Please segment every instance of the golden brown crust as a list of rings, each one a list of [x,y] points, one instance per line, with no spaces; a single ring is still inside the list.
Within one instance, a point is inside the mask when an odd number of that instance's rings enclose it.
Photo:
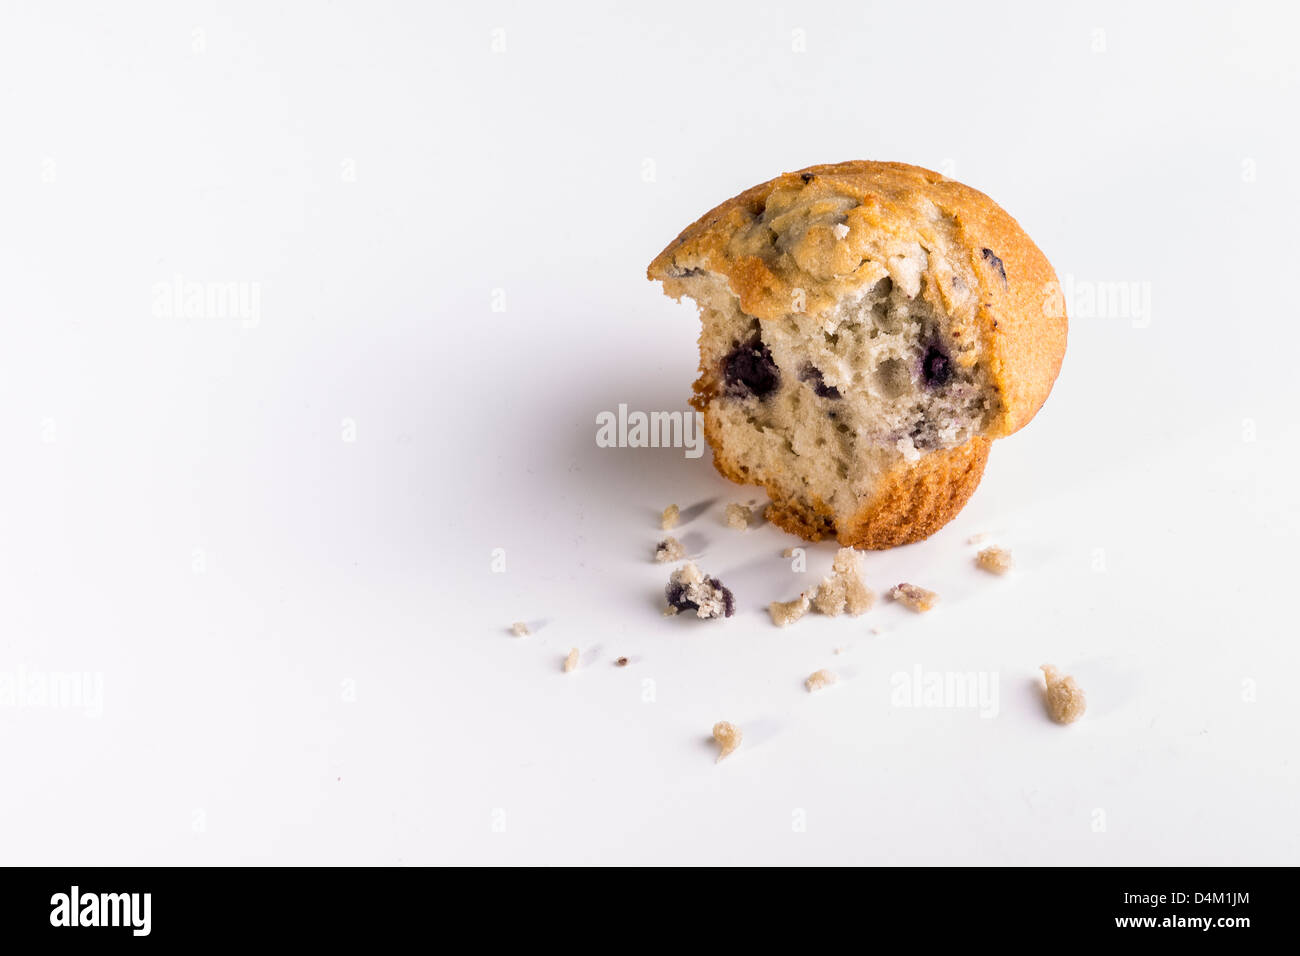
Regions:
[[[705,436],[714,451],[714,467],[726,478],[740,484],[762,484],[771,499],[764,516],[776,526],[813,542],[833,536],[842,546],[881,550],[926,539],[952,520],[977,489],[986,464],[991,442],[979,436],[958,447],[931,452],[912,464],[902,461],[882,478],[875,495],[847,522],[837,522],[832,509],[823,502],[813,501],[811,506],[786,497],[775,482],[765,482],[747,473],[744,465],[726,458],[715,419],[705,413]]]
[[[841,544],[870,549],[884,549],[925,539],[936,532],[954,518],[977,488],[986,465],[990,444],[988,439],[977,437],[960,446],[927,454],[913,464],[902,462],[884,477],[875,494],[852,519],[836,530]]]
[[[926,252],[937,251],[932,273],[924,276],[921,294],[951,314],[955,334],[978,338],[1002,406],[987,429],[987,437],[1003,437],[1023,427],[1045,402],[1063,360],[1068,329],[1063,296],[1050,263],[1013,218],[982,193],[932,171],[904,164],[857,161],[808,167],[754,187],[719,205],[684,230],[648,267],[649,278],[663,282],[665,293],[678,298],[687,293],[691,269],[723,275],[744,312],[768,322],[798,310],[813,315],[831,307],[847,294],[879,280],[885,270],[881,262],[898,243],[918,243]],[[851,229],[846,237],[833,236],[828,216],[842,219]]]

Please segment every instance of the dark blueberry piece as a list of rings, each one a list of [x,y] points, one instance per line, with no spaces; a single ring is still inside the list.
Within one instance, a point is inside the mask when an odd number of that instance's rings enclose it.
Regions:
[[[835,386],[826,386],[821,370],[809,364],[805,365],[800,375],[800,380],[811,385],[818,396],[831,399],[841,399],[841,394]]]
[[[722,585],[718,578],[707,578],[707,583],[716,590],[724,605],[724,616],[729,617],[733,615],[734,609],[734,597],[732,593],[729,589]]]
[[[666,600],[669,606],[674,608],[680,612],[698,610],[698,605],[686,598],[686,586],[672,581],[665,589]]]
[[[983,256],[1000,275],[1005,285],[1007,278],[1003,262],[1001,259],[988,248],[983,248],[982,251]]]
[[[808,173],[801,174],[801,179],[804,184],[808,184],[814,177],[814,174]]]
[[[937,346],[932,345],[928,349],[923,359],[922,366],[922,374],[925,384],[930,387],[940,387],[945,385],[950,381],[953,372],[951,360],[948,355]]]
[[[723,372],[730,391],[741,393],[749,392],[761,399],[777,389],[780,379],[778,369],[769,350],[758,338],[749,343],[736,345],[723,361]]]

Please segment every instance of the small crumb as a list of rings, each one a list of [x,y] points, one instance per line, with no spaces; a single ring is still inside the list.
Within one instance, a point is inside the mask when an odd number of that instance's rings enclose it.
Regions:
[[[835,655],[841,655],[848,647],[837,647],[832,650]]]
[[[665,589],[665,597],[668,606],[664,613],[669,615],[684,611],[696,611],[696,616],[702,619],[711,619],[723,617],[731,617],[734,612],[734,596],[717,578],[707,577],[692,563],[688,562],[672,573]]]
[[[659,563],[680,561],[686,557],[685,549],[675,537],[669,536],[657,544],[654,556],[655,561]]]
[[[785,602],[770,602],[769,607],[769,612],[773,623],[779,627],[784,627],[798,620],[809,610],[810,600],[806,593],[802,593],[798,598]]]
[[[978,552],[975,560],[978,567],[991,573],[1001,575],[1006,573],[1014,566],[1011,552],[1007,549],[996,546],[990,546]]]
[[[717,758],[718,763],[738,748],[741,744],[743,735],[739,728],[727,721],[719,721],[712,727],[712,735],[715,741],[721,746]]]
[[[629,658],[625,656],[621,656],[614,661],[614,665],[618,667],[626,667],[629,663]]]
[[[579,662],[579,652],[576,647],[570,650],[563,663],[563,668],[564,672],[568,673],[577,669]]]
[[[835,555],[832,574],[821,582],[813,599],[813,604],[818,612],[832,616],[847,612],[851,616],[858,616],[871,608],[875,599],[874,593],[862,582],[859,571],[859,560],[857,552],[851,548],[840,548]]]
[[[522,622],[514,622],[511,626],[511,631],[514,636],[521,637],[529,636],[531,632],[526,623]]]
[[[825,669],[821,669],[810,675],[805,681],[805,686],[809,692],[813,692],[823,689],[836,683],[838,679],[837,675],[832,671]]]
[[[1072,723],[1080,718],[1086,710],[1086,695],[1071,676],[1061,676],[1057,668],[1051,665],[1041,665],[1046,684],[1045,697],[1048,713],[1055,722],[1062,724]]]
[[[680,515],[680,510],[678,505],[674,503],[666,507],[663,511],[661,517],[661,530],[669,530],[675,527],[678,523]]]
[[[836,239],[841,240],[845,239],[848,235],[850,230],[847,224],[839,223],[832,228]]]
[[[787,558],[794,558],[796,550],[794,547],[786,548],[782,553],[782,557]]]
[[[969,537],[966,542],[969,545],[974,545],[983,543],[991,537],[988,533],[979,533]]]
[[[873,635],[879,635],[883,633],[881,629],[877,627],[870,628],[870,633]]]
[[[889,597],[907,607],[914,612],[921,613],[931,610],[939,599],[938,593],[907,583],[901,583],[889,591]]]
[[[737,530],[747,530],[753,518],[753,514],[750,508],[744,505],[736,503],[731,503],[726,506],[725,515],[725,521],[728,527]]]

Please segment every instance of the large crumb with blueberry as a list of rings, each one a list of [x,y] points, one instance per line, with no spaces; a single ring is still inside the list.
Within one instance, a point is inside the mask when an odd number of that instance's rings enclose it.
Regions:
[[[1061,674],[1057,668],[1051,665],[1041,665],[1045,681],[1045,700],[1049,716],[1056,722],[1062,724],[1073,723],[1083,716],[1086,709],[1086,696],[1073,677]]]
[[[716,577],[706,577],[695,564],[689,562],[672,573],[665,589],[667,605],[666,614],[694,611],[697,617],[704,619],[713,619],[732,616],[734,612],[734,596]]]
[[[900,583],[889,591],[890,598],[917,613],[923,613],[933,609],[940,597],[937,593],[909,583]]]
[[[674,537],[668,536],[657,544],[654,556],[655,561],[661,563],[681,561],[686,557],[686,551],[680,542]]]

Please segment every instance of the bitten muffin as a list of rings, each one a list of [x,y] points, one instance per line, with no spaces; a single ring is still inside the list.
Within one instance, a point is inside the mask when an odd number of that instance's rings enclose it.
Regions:
[[[1063,360],[1068,329],[1063,297],[1051,264],[1012,218],[982,193],[930,171],[903,164],[859,161],[810,167],[749,189],[711,211],[688,228],[649,265],[648,274],[670,297],[695,299],[702,319],[700,374],[691,403],[702,413],[716,468],[734,482],[761,485],[772,499],[766,516],[777,525],[811,540],[832,537],[858,548],[886,548],[926,538],[953,518],[978,486],[992,441],[1024,427],[1046,400]]]

